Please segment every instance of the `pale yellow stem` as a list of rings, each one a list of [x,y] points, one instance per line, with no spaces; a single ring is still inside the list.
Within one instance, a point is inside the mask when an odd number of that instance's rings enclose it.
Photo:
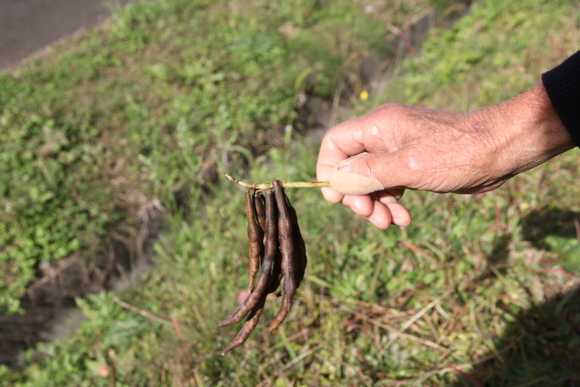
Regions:
[[[282,188],[312,188],[329,187],[330,183],[327,181],[301,182],[293,182],[281,181]],[[252,189],[264,190],[273,188],[271,183],[264,183],[252,184],[241,181],[229,175],[225,172],[221,172],[230,180],[245,187]]]

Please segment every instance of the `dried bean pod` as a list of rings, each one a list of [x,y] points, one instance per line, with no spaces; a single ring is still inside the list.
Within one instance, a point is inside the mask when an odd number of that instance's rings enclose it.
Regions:
[[[276,204],[273,191],[266,191],[266,215],[267,225],[266,223],[267,235],[265,249],[265,254],[261,270],[252,293],[250,293],[242,305],[229,317],[216,326],[219,328],[240,322],[257,304],[270,285],[272,274],[272,270],[277,253],[279,244],[278,239],[278,228]]]
[[[281,264],[281,254],[278,252],[277,256],[274,262],[274,266],[272,270],[272,275],[268,287],[255,306],[250,313],[244,325],[229,345],[221,353],[222,356],[241,345],[247,340],[251,333],[256,327],[264,308],[267,295],[276,291],[280,284],[282,279]]]
[[[282,280],[283,276],[281,265],[282,255],[280,251],[278,251],[273,266],[270,284],[266,292],[268,294],[276,292]]]
[[[249,277],[249,282],[248,291],[251,292],[253,288],[255,278],[259,270],[264,253],[264,233],[257,220],[257,214],[254,197],[256,195],[251,195],[249,189],[246,192],[246,213],[248,225],[247,230],[249,241],[248,247],[249,259],[248,267]]]
[[[256,211],[256,216],[259,224],[264,233],[266,232],[266,219],[265,200],[263,195],[260,191],[254,190],[254,203]]]
[[[297,215],[295,210],[292,206],[286,194],[286,203],[289,210],[290,215],[293,226],[293,230],[294,240],[296,248],[296,278],[295,276],[296,287],[298,288],[304,276],[307,263],[307,256],[305,244],[298,222]]]
[[[274,330],[284,321],[291,309],[294,296],[296,292],[296,246],[294,245],[293,226],[290,215],[290,212],[287,206],[284,192],[278,179],[272,181],[276,198],[276,202],[279,214],[278,223],[280,246],[280,250],[282,254],[282,272],[284,277],[283,292],[282,291],[283,298],[281,307],[279,311],[268,329],[270,332]]]
[[[252,310],[247,320],[242,328],[230,343],[221,353],[222,357],[223,356],[230,351],[241,345],[245,342],[257,325],[260,317],[263,311],[266,299],[266,293],[264,293],[259,299],[257,303]]]

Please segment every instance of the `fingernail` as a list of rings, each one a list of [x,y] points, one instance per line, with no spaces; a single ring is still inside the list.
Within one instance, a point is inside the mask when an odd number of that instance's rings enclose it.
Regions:
[[[402,227],[406,227],[401,225],[401,224],[403,220],[400,216],[397,216],[393,215],[393,223],[396,225]]]
[[[364,152],[359,154],[358,154],[349,158],[344,160],[335,166],[335,169],[339,170],[343,172],[352,173],[351,166],[351,160],[368,155],[368,152]]]
[[[350,160],[344,160],[336,166],[336,170],[347,173],[351,173],[351,166],[349,162],[348,161]]]

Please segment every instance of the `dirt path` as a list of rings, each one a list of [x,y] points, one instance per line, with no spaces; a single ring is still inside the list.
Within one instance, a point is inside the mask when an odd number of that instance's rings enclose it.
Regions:
[[[103,22],[110,14],[111,7],[123,6],[136,0],[0,0],[0,71],[5,71],[16,65],[21,61],[31,56],[36,52],[47,47],[54,42],[83,28],[87,28]]]

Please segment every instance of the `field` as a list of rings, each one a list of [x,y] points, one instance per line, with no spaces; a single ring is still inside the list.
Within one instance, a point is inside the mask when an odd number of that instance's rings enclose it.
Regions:
[[[449,27],[448,16],[461,7],[451,1],[250,1],[160,0],[119,10],[109,23],[57,46],[53,51],[0,77],[0,307],[6,313],[20,313],[27,286],[37,281],[39,264],[80,257],[92,271],[89,280],[98,288],[110,289],[102,278],[114,243],[125,243],[130,268],[149,258],[156,264],[118,292],[107,290],[74,299],[86,319],[72,335],[29,349],[20,363],[0,367],[0,384],[12,386],[235,386],[406,386],[580,386],[580,262],[579,187],[574,182],[579,163],[575,149],[485,195],[459,196],[410,191],[402,199],[415,218],[412,226],[379,231],[340,206],[327,204],[316,188],[288,191],[297,212],[310,258],[307,273],[289,317],[275,334],[265,330],[281,300],[269,300],[260,324],[245,345],[223,357],[219,354],[240,328],[236,326],[217,330],[213,327],[236,307],[236,293],[247,286],[247,252],[243,189],[218,176],[222,170],[252,182],[313,180],[319,140],[314,102],[335,123],[364,113],[385,102],[413,104],[436,109],[465,110],[502,102],[538,83],[540,73],[553,67],[579,48],[580,2],[560,0],[476,0],[468,14]],[[417,48],[403,39],[415,17],[432,6],[437,26]],[[378,58],[383,71],[369,83],[359,66],[369,57]],[[120,268],[121,281],[130,281]]]

